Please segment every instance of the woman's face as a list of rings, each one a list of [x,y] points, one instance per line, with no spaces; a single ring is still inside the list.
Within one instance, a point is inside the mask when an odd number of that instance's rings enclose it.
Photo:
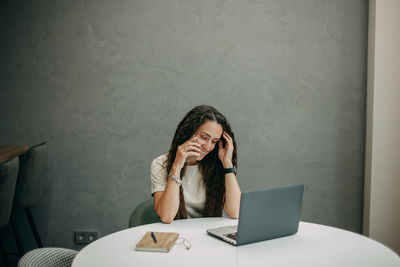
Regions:
[[[197,161],[201,161],[204,157],[214,149],[220,139],[221,135],[222,137],[223,130],[222,126],[215,121],[206,121],[206,122],[199,126],[194,134],[197,138],[197,142],[201,145],[200,149],[205,153],[196,158]]]

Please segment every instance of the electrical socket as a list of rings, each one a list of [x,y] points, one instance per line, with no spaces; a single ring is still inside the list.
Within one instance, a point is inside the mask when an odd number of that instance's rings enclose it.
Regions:
[[[75,231],[74,234],[74,240],[76,244],[88,244],[98,239],[99,233],[96,231]]]

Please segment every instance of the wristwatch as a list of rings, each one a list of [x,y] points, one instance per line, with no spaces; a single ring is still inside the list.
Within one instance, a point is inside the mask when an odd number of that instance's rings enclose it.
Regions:
[[[172,179],[173,180],[180,186],[182,185],[182,180],[178,177],[171,174],[167,174],[169,175],[167,177]]]
[[[236,168],[234,165],[233,168],[224,168],[224,174],[233,173],[236,175]]]

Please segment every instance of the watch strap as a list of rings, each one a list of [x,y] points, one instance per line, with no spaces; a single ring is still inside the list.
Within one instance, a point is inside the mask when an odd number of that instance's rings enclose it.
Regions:
[[[233,173],[236,175],[236,167],[235,166],[232,168],[224,168],[224,174]]]

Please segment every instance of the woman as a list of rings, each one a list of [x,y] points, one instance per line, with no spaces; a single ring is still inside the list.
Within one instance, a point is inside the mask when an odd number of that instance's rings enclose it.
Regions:
[[[225,117],[213,107],[205,105],[195,107],[189,111],[180,123],[177,128],[168,154],[157,158],[151,163],[152,194],[154,198],[154,207],[162,222],[171,223],[175,219],[202,217],[222,216],[223,209],[230,218],[238,218],[241,192],[236,178],[237,156],[236,144],[233,133]]]

